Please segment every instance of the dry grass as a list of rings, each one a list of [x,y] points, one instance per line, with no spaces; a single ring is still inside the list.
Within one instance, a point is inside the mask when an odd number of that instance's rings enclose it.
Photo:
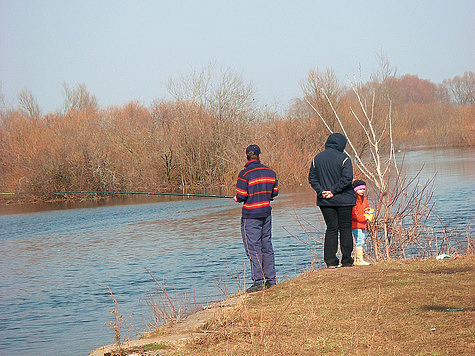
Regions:
[[[210,321],[205,328],[206,336],[193,340],[179,354],[206,355],[469,355],[475,352],[474,274],[475,268],[475,256],[438,261],[434,259],[425,260],[389,261],[366,267],[344,268],[311,272],[266,291],[254,294],[238,309]]]
[[[187,316],[200,309],[197,305],[194,297],[188,293],[182,293],[175,291],[168,291],[164,281],[161,284],[146,267],[148,273],[154,281],[157,287],[155,293],[151,295],[147,298],[146,303],[150,308],[152,313],[152,319],[149,323],[149,329],[152,331],[162,331],[162,326],[171,326],[182,320]]]
[[[128,340],[128,336],[133,326],[129,326],[126,337],[122,334],[126,325],[123,315],[119,310],[118,304],[117,300],[110,287],[107,286],[109,294],[112,300],[114,305],[113,309],[109,311],[114,317],[113,321],[106,323],[108,325],[113,329],[114,333],[114,341],[116,341],[117,355],[121,356],[126,354],[123,348],[123,344],[125,340]]]

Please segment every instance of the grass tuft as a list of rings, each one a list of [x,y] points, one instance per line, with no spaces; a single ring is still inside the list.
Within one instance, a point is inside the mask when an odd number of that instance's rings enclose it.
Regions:
[[[157,350],[166,349],[170,348],[168,346],[161,344],[147,344],[149,345],[144,345],[143,348],[144,351]]]

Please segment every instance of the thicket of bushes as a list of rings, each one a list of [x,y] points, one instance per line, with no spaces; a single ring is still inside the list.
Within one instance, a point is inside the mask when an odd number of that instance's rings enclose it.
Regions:
[[[208,70],[169,82],[169,89],[175,99],[170,101],[157,100],[148,108],[134,101],[125,105],[103,108],[99,107],[94,96],[82,85],[71,88],[64,86],[64,107],[59,112],[42,115],[34,97],[26,90],[19,94],[18,108],[9,108],[4,105],[0,113],[0,191],[112,190],[117,191],[170,191],[232,193],[237,173],[245,163],[244,150],[249,143],[258,143],[263,151],[263,161],[277,171],[281,186],[292,187],[307,183],[308,166],[313,156],[323,148],[328,131],[309,104],[314,105],[331,123],[333,114],[320,89],[324,89],[342,120],[351,128],[353,115],[350,109],[359,107],[349,89],[341,84],[330,69],[324,72],[310,71],[307,79],[302,82],[303,95],[290,104],[285,114],[256,108],[252,87],[241,80],[239,76],[227,71],[216,76]],[[391,107],[394,140],[398,147],[426,145],[463,146],[474,144],[474,73],[468,72],[462,77],[457,77],[439,85],[408,75],[400,77],[388,73],[373,77],[370,81],[360,85],[363,90],[376,93],[374,105],[387,115],[389,102]],[[351,136],[363,152],[367,143],[358,139],[361,129],[354,126]]]

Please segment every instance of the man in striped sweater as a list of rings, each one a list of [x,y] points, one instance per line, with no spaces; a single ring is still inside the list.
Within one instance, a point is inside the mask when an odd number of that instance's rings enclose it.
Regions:
[[[250,145],[246,150],[247,162],[244,169],[239,174],[236,186],[236,194],[233,199],[239,203],[243,202],[241,225],[241,231],[246,254],[250,260],[253,285],[246,290],[249,293],[259,291],[272,286],[276,284],[276,277],[274,261],[274,254],[271,239],[271,210],[270,201],[278,195],[278,182],[274,171],[260,162],[261,151],[258,145]]]

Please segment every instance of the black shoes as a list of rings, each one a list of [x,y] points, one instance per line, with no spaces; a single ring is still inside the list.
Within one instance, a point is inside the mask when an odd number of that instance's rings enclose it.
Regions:
[[[251,293],[261,291],[265,289],[268,289],[276,285],[275,283],[271,283],[268,281],[264,282],[266,283],[262,283],[257,285],[253,285],[250,287],[246,289],[246,293]]]
[[[327,268],[332,269],[343,267],[353,267],[354,263],[352,262],[344,262],[346,263],[341,263],[337,265],[327,265]]]
[[[265,284],[265,288],[268,289],[275,286],[277,284],[273,283],[272,283],[268,281],[266,281]]]
[[[354,263],[354,260],[352,258],[348,261],[342,262],[341,265],[343,267],[353,267]]]
[[[353,267],[353,264],[342,264],[338,265],[331,265],[327,266],[327,268],[332,269],[343,267]]]
[[[263,283],[256,285],[252,285],[252,286],[246,289],[246,293],[251,293],[264,290],[266,287],[265,283]]]

